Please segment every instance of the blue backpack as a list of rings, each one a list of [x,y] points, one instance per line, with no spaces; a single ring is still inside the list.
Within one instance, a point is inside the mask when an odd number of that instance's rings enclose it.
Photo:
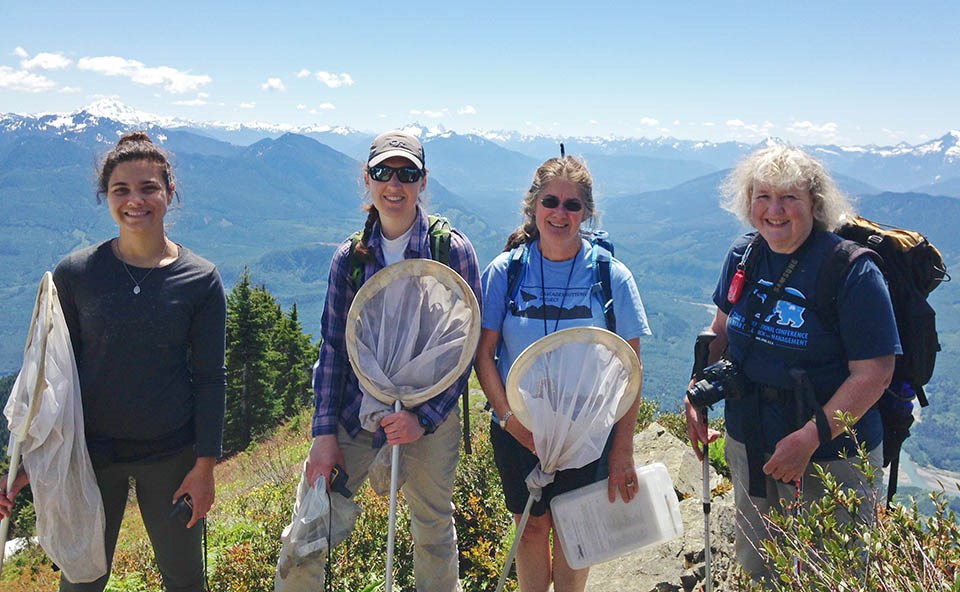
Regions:
[[[592,244],[592,268],[594,272],[594,288],[600,290],[601,300],[603,307],[606,329],[612,332],[616,332],[616,321],[613,303],[611,280],[611,263],[614,253],[614,247],[606,231],[594,231],[581,234]],[[529,246],[525,243],[510,251],[510,259],[507,270],[506,310],[515,312],[517,308],[516,304],[522,273],[529,260]]]

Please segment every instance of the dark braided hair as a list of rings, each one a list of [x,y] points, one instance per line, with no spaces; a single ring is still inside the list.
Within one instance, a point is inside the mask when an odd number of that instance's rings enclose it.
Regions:
[[[180,196],[175,190],[176,183],[171,164],[167,153],[155,145],[146,132],[141,130],[123,134],[114,148],[105,155],[98,171],[97,190],[97,199],[99,204],[101,197],[107,195],[109,179],[117,165],[125,162],[146,161],[160,165],[164,184],[168,194],[172,189],[179,202]]]
[[[531,184],[522,201],[521,210],[524,221],[508,238],[503,251],[509,251],[523,244],[528,244],[539,238],[539,231],[536,225],[536,205],[544,186],[554,179],[564,179],[576,185],[584,206],[584,221],[592,220],[596,213],[592,190],[592,178],[584,162],[572,156],[564,156],[549,159],[542,164],[535,173]]]
[[[374,225],[379,219],[379,212],[373,204],[367,204],[362,207],[367,211],[367,217],[361,237],[354,247],[354,251],[360,261],[365,262],[374,262],[375,256],[373,252],[367,246]]]

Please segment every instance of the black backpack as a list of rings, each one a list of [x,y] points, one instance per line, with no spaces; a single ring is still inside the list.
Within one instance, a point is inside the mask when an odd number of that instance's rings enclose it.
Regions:
[[[914,420],[912,400],[915,396],[922,407],[929,405],[923,388],[931,379],[940,347],[935,322],[935,312],[926,297],[942,283],[950,279],[940,252],[920,233],[880,224],[861,217],[855,217],[838,228],[835,233],[846,239],[837,245],[818,277],[818,310],[824,311],[826,322],[835,324],[837,309],[837,286],[851,263],[858,257],[865,254],[874,258],[886,279],[891,298],[903,354],[897,357],[893,378],[878,404],[884,428],[883,467],[890,466],[887,501],[891,502],[896,490],[900,450]]]

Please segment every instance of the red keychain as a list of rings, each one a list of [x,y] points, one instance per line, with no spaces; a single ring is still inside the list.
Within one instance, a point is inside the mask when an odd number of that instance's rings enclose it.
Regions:
[[[741,296],[745,279],[745,273],[742,265],[738,265],[737,269],[731,280],[728,290],[727,297],[727,301],[731,304],[736,304],[740,297]]]

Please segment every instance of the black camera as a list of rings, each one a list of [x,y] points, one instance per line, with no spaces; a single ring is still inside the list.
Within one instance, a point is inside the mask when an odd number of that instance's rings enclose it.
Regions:
[[[348,481],[349,477],[347,473],[343,467],[338,464],[331,468],[330,483],[330,490],[336,492],[349,499],[352,495],[352,494],[346,485]]]
[[[745,380],[737,364],[725,359],[721,360],[703,369],[702,378],[686,391],[687,398],[695,408],[702,408],[709,407],[722,399],[736,399],[741,397],[745,389]]]
[[[185,494],[177,500],[167,518],[176,520],[184,525],[188,524],[193,514],[193,504],[192,499],[189,494]]]

